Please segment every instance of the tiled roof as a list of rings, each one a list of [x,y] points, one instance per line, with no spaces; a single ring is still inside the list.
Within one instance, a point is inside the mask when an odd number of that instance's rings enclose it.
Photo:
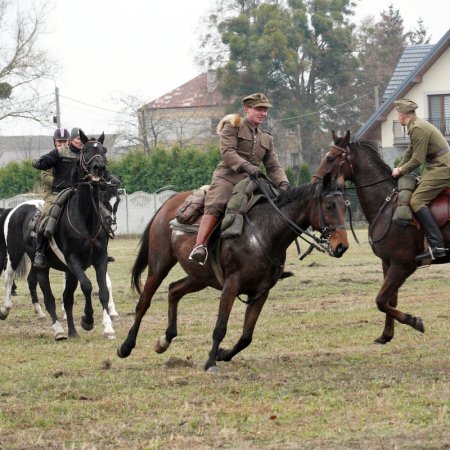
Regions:
[[[206,72],[199,75],[193,79],[162,96],[145,105],[145,109],[164,109],[187,108],[209,107],[229,105],[232,100],[225,99],[220,92],[215,81],[215,74]]]
[[[401,84],[407,77],[418,65],[424,58],[434,47],[434,45],[426,44],[428,45],[415,45],[407,46],[400,58],[392,76],[387,86],[382,99],[383,102],[392,95]]]
[[[367,121],[356,133],[352,138],[356,140],[361,139],[372,130],[375,126],[379,125],[379,121],[388,114],[394,107],[393,101],[397,98],[405,97],[407,94],[416,83],[415,79],[422,76],[450,46],[450,28],[439,41],[434,45],[428,51],[414,66],[407,74],[406,72],[403,79],[399,78],[396,86],[389,95],[385,95],[382,103],[379,109],[372,114]]]

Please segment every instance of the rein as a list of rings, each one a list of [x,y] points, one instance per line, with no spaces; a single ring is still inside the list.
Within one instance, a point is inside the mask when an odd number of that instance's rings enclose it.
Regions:
[[[285,215],[275,203],[271,197],[267,194],[262,184],[256,176],[251,176],[252,180],[256,183],[263,195],[268,201],[275,211],[277,212],[281,219],[285,224],[289,228],[299,237],[312,246],[321,252],[325,252],[329,253],[328,248],[323,244],[328,242],[328,239],[322,239],[322,235],[325,235],[330,230],[332,230],[332,228],[328,228],[324,226],[321,231],[322,233],[321,238],[318,238],[314,235],[305,230],[300,227]],[[302,234],[306,235],[314,241],[312,241],[305,238]],[[344,225],[340,225],[333,228],[345,228]],[[321,198],[317,194],[314,198],[316,199]],[[321,214],[321,223],[323,220]],[[271,183],[268,177],[267,180]],[[342,194],[340,191],[339,193],[341,196]]]

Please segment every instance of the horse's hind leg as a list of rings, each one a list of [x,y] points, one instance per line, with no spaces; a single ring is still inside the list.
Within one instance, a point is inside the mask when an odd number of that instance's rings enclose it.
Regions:
[[[221,348],[218,349],[216,360],[219,361],[229,361],[238,353],[250,345],[256,324],[262,309],[268,296],[268,292],[267,292],[247,305],[245,315],[242,335],[232,349],[228,350]]]
[[[12,269],[10,262],[8,262],[7,267],[5,271],[5,288],[4,307],[0,309],[0,320],[4,320],[7,318],[12,307],[11,292],[12,286],[14,279],[15,273],[16,271]]]
[[[168,349],[174,337],[177,337],[177,310],[180,299],[186,294],[200,291],[206,286],[199,284],[190,277],[186,277],[170,284],[168,292],[168,299],[169,303],[168,312],[168,326],[164,335],[160,336],[155,345],[155,351],[158,353],[163,353]]]
[[[106,273],[106,281],[108,289],[109,295],[108,310],[110,318],[115,321],[119,320],[119,315],[116,309],[113,297],[112,284],[111,280],[108,273]]]
[[[32,267],[28,275],[27,279],[29,290],[31,297],[33,307],[35,312],[38,317],[38,319],[42,320],[46,318],[46,314],[42,310],[39,300],[37,292],[37,286],[38,282],[37,277],[36,270]]]
[[[120,347],[117,350],[117,355],[122,358],[128,357],[136,345],[137,336],[142,319],[151,305],[151,301],[154,294],[174,264],[164,270],[164,272],[155,274],[148,274],[144,287],[135,310],[135,319],[133,324],[128,333],[127,337]]]

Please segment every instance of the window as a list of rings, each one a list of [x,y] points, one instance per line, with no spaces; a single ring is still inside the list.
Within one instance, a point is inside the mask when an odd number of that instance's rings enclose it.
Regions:
[[[428,97],[429,107],[429,121],[434,125],[446,136],[450,136],[450,94],[444,94],[442,95],[431,95]]]

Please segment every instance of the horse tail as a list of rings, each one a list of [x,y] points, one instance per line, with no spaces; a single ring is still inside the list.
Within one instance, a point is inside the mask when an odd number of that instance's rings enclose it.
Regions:
[[[149,231],[154,219],[158,213],[155,214],[146,227],[141,237],[140,242],[140,246],[138,254],[132,269],[132,280],[131,287],[135,289],[140,295],[142,286],[140,279],[141,275],[144,270],[148,265],[149,239]]]

